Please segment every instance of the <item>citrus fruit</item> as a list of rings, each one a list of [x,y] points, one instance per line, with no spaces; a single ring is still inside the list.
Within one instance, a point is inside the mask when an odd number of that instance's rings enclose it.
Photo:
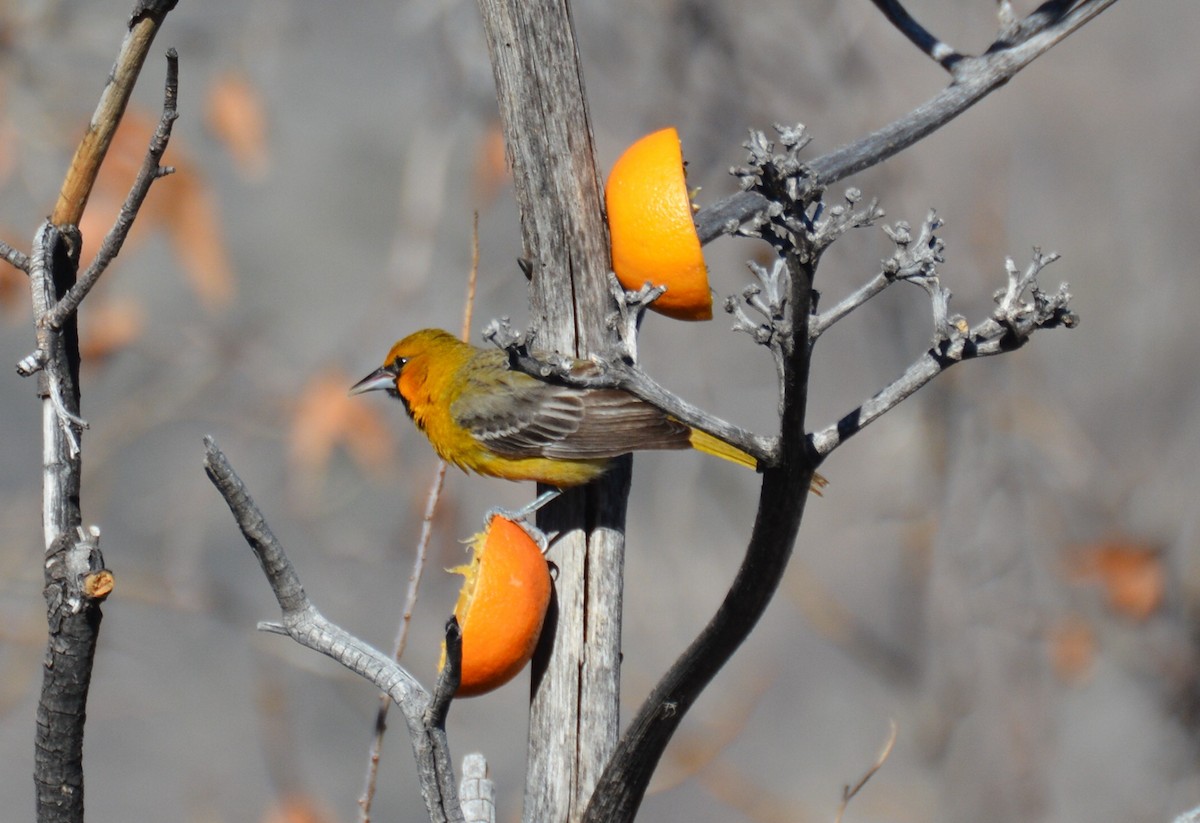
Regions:
[[[712,298],[699,239],[695,228],[678,133],[672,126],[650,134],[632,144],[615,163],[606,185],[606,202],[614,272],[625,289],[637,290],[647,283],[666,286],[668,290],[650,305],[651,309],[673,318],[684,320],[707,320],[712,318]]]
[[[522,525],[501,515],[492,515],[483,533],[475,535],[471,542],[472,558],[469,563],[449,570],[465,577],[454,612],[462,631],[462,651],[461,680],[457,696],[473,696],[493,690],[512,679],[531,658],[539,636],[551,595],[551,578],[547,562],[538,543]],[[444,646],[439,671],[445,662]]]

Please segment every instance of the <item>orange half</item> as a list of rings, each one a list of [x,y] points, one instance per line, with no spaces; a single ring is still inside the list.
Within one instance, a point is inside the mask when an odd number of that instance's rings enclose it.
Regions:
[[[712,297],[687,185],[678,131],[670,127],[645,136],[630,146],[615,163],[606,185],[606,204],[610,233],[613,268],[625,289],[638,290],[648,282],[656,286],[665,285],[668,290],[649,307],[671,318],[686,320],[709,320],[712,316]]]
[[[468,564],[448,570],[465,577],[454,612],[462,631],[462,675],[457,697],[475,696],[496,689],[516,676],[529,661],[537,644],[551,595],[551,579],[548,564],[539,545],[521,525],[500,515],[491,516],[486,531],[472,538],[472,559]],[[444,645],[439,671],[445,663]]]

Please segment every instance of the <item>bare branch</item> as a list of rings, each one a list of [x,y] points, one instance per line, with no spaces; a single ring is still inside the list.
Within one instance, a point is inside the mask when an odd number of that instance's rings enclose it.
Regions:
[[[375,649],[326,619],[309,600],[292,564],[244,485],[211,437],[206,437],[205,471],[226,502],[265,574],[282,612],[282,623],[261,626],[266,630],[286,634],[300,644],[326,655],[370,682],[391,697],[404,714],[411,738],[421,790],[432,821],[461,821],[448,743],[444,729],[445,709],[444,701],[432,714],[429,709],[435,705],[429,694],[411,674],[387,655]],[[446,701],[446,695],[439,691],[439,700]]]
[[[49,627],[35,742],[35,777],[39,821],[74,823],[83,819],[84,775],[82,765],[83,734],[92,668],[102,613],[96,587],[87,582],[104,571],[98,529],[83,530],[80,506],[81,487],[78,336],[74,322],[52,330],[43,320],[56,298],[73,283],[78,263],[79,233],[73,229],[61,231],[45,221],[33,240],[30,275],[37,348],[34,355],[22,362],[22,368],[34,361],[41,367],[37,390],[42,399],[43,471],[44,589]]]
[[[783,402],[782,394],[785,354],[782,342],[789,322],[788,314],[789,308],[784,295],[786,287],[786,262],[778,257],[770,270],[750,260],[748,267],[757,281],[744,288],[741,294],[742,302],[733,296],[727,297],[724,307],[734,318],[733,330],[748,334],[757,344],[765,346],[771,351],[776,367],[780,392],[779,403]],[[743,307],[742,303],[754,313],[762,317],[761,321],[752,318]]]
[[[134,183],[121,208],[115,223],[102,242],[95,258],[81,277],[54,307],[46,319],[56,329],[75,311],[120,250],[154,181],[174,171],[172,167],[160,167],[160,162],[168,145],[174,121],[178,118],[177,106],[178,92],[178,53],[172,48],[167,51],[167,71],[162,115]]]
[[[153,40],[165,17],[176,5],[177,0],[138,0],[130,17],[128,30],[88,128],[75,153],[50,220],[57,226],[78,224],[111,141],[123,114]]]
[[[626,291],[614,273],[609,272],[610,291],[618,310],[608,316],[607,325],[616,332],[618,356],[633,363],[637,361],[637,333],[647,310],[655,300],[667,291],[667,286],[653,286],[649,281],[636,291]]]
[[[1004,353],[1021,347],[1037,329],[1058,327],[1075,328],[1080,320],[1069,308],[1070,294],[1065,283],[1054,293],[1043,292],[1037,282],[1037,273],[1056,259],[1057,255],[1044,255],[1036,248],[1032,260],[1024,272],[1018,271],[1010,259],[1006,264],[1008,285],[997,293],[997,306],[990,317],[969,328],[964,319],[947,315],[949,292],[927,279],[923,284],[930,293],[935,317],[935,344],[905,371],[902,376],[837,422],[811,435],[810,439],[814,450],[822,459],[853,435],[897,405],[954,364],[962,361]]]
[[[1082,0],[1078,2],[1047,2],[1008,31],[980,57],[966,57],[953,64],[953,82],[932,98],[909,113],[873,133],[807,163],[804,185],[810,190],[819,190],[891,157],[946,124],[990,93],[1007,83],[1022,69],[1112,5],[1117,0]],[[724,233],[732,233],[770,208],[770,201],[760,193],[744,191],[702,209],[694,218],[703,244]]]
[[[458,689],[461,681],[462,643],[462,631],[456,617],[452,615],[446,623],[444,636],[445,648],[445,663],[439,675],[432,698],[425,712],[424,722],[427,727],[444,727],[450,703]]]
[[[816,467],[803,432],[810,353],[807,330],[817,254],[789,253],[786,302],[792,305],[790,341],[785,343],[784,398],[778,463],[764,470],[758,513],[742,564],[722,604],[701,633],[667,671],[638,710],[597,785],[582,819],[588,823],[632,820],[666,746],[690,707],[753,629],[772,598],[790,558]]]
[[[2,258],[14,267],[28,274],[29,273],[30,263],[29,257],[22,252],[10,246],[2,241],[0,241],[0,258]]]
[[[914,240],[908,223],[901,221],[893,227],[884,226],[884,230],[896,245],[896,250],[877,275],[857,290],[829,309],[813,318],[809,326],[810,339],[814,340],[847,315],[880,293],[893,283],[902,280],[921,282],[936,274],[936,266],[943,261],[944,243],[936,234],[937,229],[945,225],[936,216],[935,212],[931,211],[922,225],[919,234]]]

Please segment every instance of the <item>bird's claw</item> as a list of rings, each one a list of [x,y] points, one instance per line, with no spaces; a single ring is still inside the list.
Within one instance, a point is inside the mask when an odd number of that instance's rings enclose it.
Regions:
[[[528,504],[516,510],[509,510],[499,507],[490,509],[486,512],[484,520],[484,531],[488,529],[493,518],[498,516],[510,521],[522,528],[531,539],[537,543],[543,555],[547,552],[552,535],[548,535],[536,526],[528,521],[529,517],[563,493],[560,489],[552,488],[540,493],[537,498]]]

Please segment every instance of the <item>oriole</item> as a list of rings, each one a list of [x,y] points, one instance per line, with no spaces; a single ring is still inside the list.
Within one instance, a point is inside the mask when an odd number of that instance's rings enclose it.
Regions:
[[[654,405],[620,389],[577,388],[551,383],[510,368],[505,351],[477,348],[442,330],[426,329],[414,333],[391,346],[383,366],[352,386],[351,395],[381,389],[401,399],[408,414],[443,459],[467,471],[514,480],[532,480],[561,488],[582,485],[603,473],[614,457],[637,450],[693,448],[756,469],[758,460],[739,448],[681,422]]]

